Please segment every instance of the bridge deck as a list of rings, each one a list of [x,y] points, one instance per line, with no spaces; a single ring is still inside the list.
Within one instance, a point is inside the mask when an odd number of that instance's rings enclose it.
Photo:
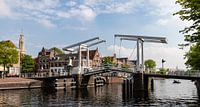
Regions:
[[[114,67],[106,68],[103,67],[95,70],[94,70],[86,72],[83,72],[85,73],[81,75],[85,76],[89,76],[101,74],[105,73],[114,72],[119,73],[117,72],[129,74],[133,74],[133,75],[137,73],[130,70],[127,70]],[[194,80],[200,80],[200,75],[190,75],[192,74],[188,75],[169,75],[153,74],[146,74],[145,72],[144,76],[149,77],[167,78],[178,79]],[[54,75],[52,76],[53,75],[41,74],[37,74],[37,75],[32,73],[30,77],[26,77],[24,78],[36,79],[40,80],[49,79],[59,79],[66,78],[70,78],[73,76],[70,74],[66,74],[68,73]]]
[[[83,76],[88,76],[100,74],[111,72],[116,72],[125,73],[132,74],[133,72],[133,71],[118,69],[112,68],[110,69],[104,69],[96,70],[84,73]]]

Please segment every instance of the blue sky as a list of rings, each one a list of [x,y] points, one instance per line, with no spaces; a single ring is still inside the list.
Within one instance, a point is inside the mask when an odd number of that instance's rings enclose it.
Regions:
[[[168,41],[168,44],[159,44],[145,43],[145,58],[148,59],[150,58],[156,60],[158,67],[160,67],[162,58],[166,59],[166,67],[173,68],[179,67],[180,68],[185,68],[183,57],[185,50],[179,50],[177,44],[184,42],[183,41],[183,36],[178,31],[191,23],[187,22],[183,22],[176,16],[171,15],[180,9],[179,5],[175,4],[175,0],[0,0],[0,40],[12,40],[18,46],[18,39],[22,29],[25,36],[25,45],[27,53],[35,57],[42,48],[43,47],[50,48],[54,46],[62,48],[70,44],[98,36],[103,39],[107,40],[107,43],[99,45],[102,55],[113,55],[113,48],[114,34],[135,34],[139,35],[162,36],[167,37]],[[124,57],[125,56],[129,57],[132,51],[135,46],[135,42],[127,41],[122,43],[120,56]],[[116,49],[119,49],[119,40],[117,43]],[[134,59],[135,52],[131,58]]]

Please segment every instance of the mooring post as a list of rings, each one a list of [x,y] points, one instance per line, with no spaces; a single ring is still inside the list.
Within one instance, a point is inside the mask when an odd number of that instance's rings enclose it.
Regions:
[[[66,82],[66,78],[64,78],[64,89],[65,91],[67,87]]]

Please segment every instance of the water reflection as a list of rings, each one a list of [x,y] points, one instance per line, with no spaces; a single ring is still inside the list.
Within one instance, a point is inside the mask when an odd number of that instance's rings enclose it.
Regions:
[[[126,92],[129,94],[124,94],[122,91],[122,85],[120,84],[114,84],[96,88],[88,88],[77,90],[67,89],[66,91],[62,90],[53,90],[49,89],[45,90],[36,89],[26,90],[12,90],[0,91],[0,107],[15,107],[24,106],[43,107],[54,106],[58,107],[73,106],[178,106],[176,105],[183,106],[199,106],[200,102],[197,93],[196,88],[192,82],[188,81],[181,81],[181,84],[172,84],[173,80],[156,80],[154,86],[155,91],[145,92],[147,93],[131,92],[133,93]]]

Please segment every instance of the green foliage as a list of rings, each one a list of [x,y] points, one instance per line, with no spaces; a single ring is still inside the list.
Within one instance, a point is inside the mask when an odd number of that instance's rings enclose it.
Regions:
[[[123,67],[121,68],[127,68],[131,67],[127,64],[125,64],[121,66]]]
[[[34,70],[35,68],[35,62],[32,58],[31,56],[27,55],[25,55],[22,59],[22,72],[30,72]]]
[[[186,46],[190,46],[190,44],[193,44],[190,48],[189,52],[186,53],[185,57],[187,60],[185,64],[187,65],[187,67],[194,69],[200,69],[200,51],[199,47],[200,41],[200,0],[177,0],[176,3],[180,4],[182,7],[182,9],[174,14],[175,15],[179,15],[181,20],[191,21],[192,23],[192,25],[184,28],[184,29],[180,31],[180,32],[184,34],[185,38],[185,41],[189,43],[184,44],[180,44],[181,49]]]
[[[113,59],[110,57],[105,57],[103,61],[103,64],[114,64]]]
[[[192,21],[194,23],[191,26],[187,27],[186,26],[183,30],[179,31],[183,33],[185,37],[185,41],[187,41],[193,43],[200,42],[200,0],[177,0],[176,3],[180,4],[182,6],[182,10],[179,11],[174,14],[175,15],[179,15],[181,20],[182,20]],[[189,44],[184,44],[187,45]]]
[[[161,67],[157,73],[164,75],[166,75],[167,71],[166,69],[162,68]]]
[[[146,69],[147,70],[148,70],[152,71],[156,66],[156,62],[154,60],[150,59],[149,59],[147,60],[146,60],[144,64]]]
[[[186,56],[187,60],[185,64],[188,66],[186,67],[192,68],[194,70],[200,70],[200,43],[198,43],[190,47],[190,49],[188,53],[186,53],[185,58]]]
[[[64,52],[60,49],[56,47],[54,47],[49,50],[52,50],[59,54],[64,54]]]
[[[0,64],[3,65],[4,69],[5,72],[5,68],[9,68],[10,67],[14,64],[17,64],[18,62],[18,58],[19,58],[17,49],[16,48],[14,44],[10,41],[0,41]]]

